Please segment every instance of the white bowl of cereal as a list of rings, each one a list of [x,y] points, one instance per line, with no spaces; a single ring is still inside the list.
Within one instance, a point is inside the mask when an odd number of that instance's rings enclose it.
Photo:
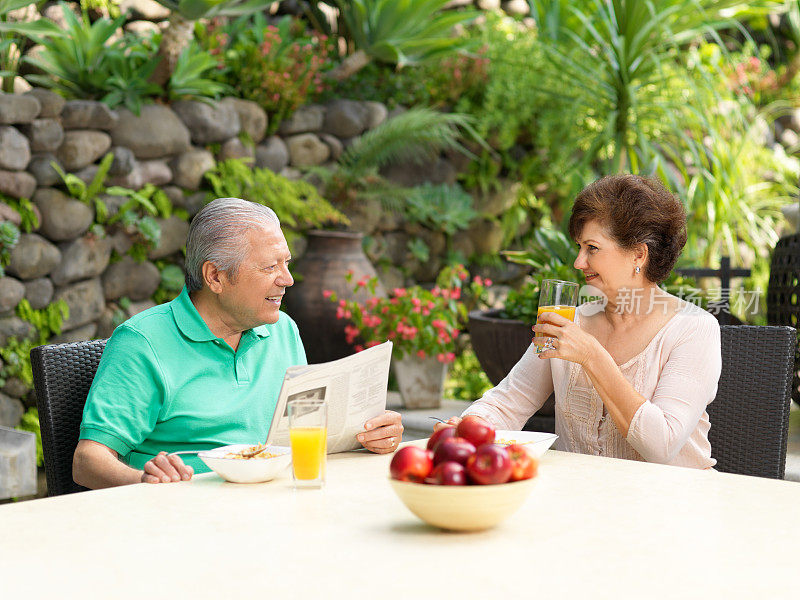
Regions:
[[[536,459],[540,458],[554,443],[558,437],[556,434],[541,432],[502,430],[496,430],[495,435],[495,443],[506,445],[515,443],[523,445]]]
[[[240,483],[256,483],[269,481],[284,474],[287,470],[291,463],[290,447],[282,446],[237,444],[221,447],[211,450],[199,452],[198,457],[212,470],[229,482]]]

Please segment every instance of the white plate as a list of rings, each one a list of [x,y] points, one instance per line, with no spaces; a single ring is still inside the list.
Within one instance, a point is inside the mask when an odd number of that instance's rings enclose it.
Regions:
[[[495,443],[505,443],[509,444],[514,442],[525,445],[528,450],[537,458],[540,458],[553,444],[558,437],[556,434],[539,432],[502,430],[496,430],[495,435]]]
[[[205,464],[219,475],[228,481],[238,483],[253,483],[269,481],[282,474],[291,463],[290,447],[280,446],[267,446],[267,452],[279,455],[271,458],[256,458],[244,459],[226,458],[226,454],[239,452],[253,446],[252,444],[238,444],[221,447],[207,451],[199,452],[198,456]]]

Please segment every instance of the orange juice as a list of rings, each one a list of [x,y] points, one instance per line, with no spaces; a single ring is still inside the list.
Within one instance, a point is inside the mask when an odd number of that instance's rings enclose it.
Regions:
[[[544,312],[553,312],[569,320],[574,321],[576,306],[567,306],[559,305],[557,306],[542,306],[538,307],[537,314],[537,323],[538,321],[538,317]]]
[[[312,480],[322,477],[324,470],[324,461],[327,449],[327,429],[322,427],[299,427],[290,429],[290,439],[293,468],[296,479],[303,480]]]
[[[576,306],[571,306],[558,305],[554,306],[539,306],[537,312],[537,323],[540,315],[545,312],[553,312],[569,320],[574,321]],[[544,337],[555,337],[547,334],[539,334]]]

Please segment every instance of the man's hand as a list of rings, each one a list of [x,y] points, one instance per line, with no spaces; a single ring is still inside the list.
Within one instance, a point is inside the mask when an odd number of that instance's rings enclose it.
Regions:
[[[386,410],[383,415],[370,419],[364,426],[365,432],[357,435],[358,441],[367,449],[376,453],[386,453],[393,452],[402,439],[403,427],[401,421],[401,415],[397,412]]]
[[[192,467],[185,465],[178,456],[169,456],[163,451],[145,464],[143,471],[131,467],[120,461],[117,452],[100,443],[84,439],[78,442],[73,460],[73,478],[76,483],[92,489],[97,489],[143,482],[154,483],[188,480],[194,475]]]
[[[190,480],[193,474],[193,468],[183,462],[180,456],[167,454],[166,452],[162,451],[152,459],[145,463],[141,479],[142,483],[165,483]]]

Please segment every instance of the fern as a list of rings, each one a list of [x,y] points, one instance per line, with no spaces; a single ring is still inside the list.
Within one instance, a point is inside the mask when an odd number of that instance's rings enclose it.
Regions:
[[[234,197],[243,198],[269,207],[274,210],[280,220],[291,227],[306,228],[323,226],[328,223],[348,223],[347,218],[320,196],[315,187],[305,181],[292,181],[267,169],[257,168],[252,170],[242,159],[230,159],[217,164],[214,170],[207,172],[205,176],[211,186],[214,197]]]
[[[472,131],[470,117],[457,113],[445,114],[426,108],[414,108],[386,121],[374,129],[364,134],[345,151],[340,160],[340,167],[356,176],[360,176],[372,170],[376,170],[390,163],[409,161],[423,163],[442,150],[453,149],[468,153],[459,142],[460,130]]]

